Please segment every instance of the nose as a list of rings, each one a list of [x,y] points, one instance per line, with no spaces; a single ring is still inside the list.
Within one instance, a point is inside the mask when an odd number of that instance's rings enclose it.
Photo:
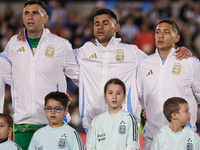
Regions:
[[[28,16],[28,19],[32,19],[33,15],[31,12]]]
[[[113,94],[113,99],[116,99],[116,94]]]
[[[163,33],[161,33],[163,32],[159,33],[158,37],[161,38],[163,38]]]

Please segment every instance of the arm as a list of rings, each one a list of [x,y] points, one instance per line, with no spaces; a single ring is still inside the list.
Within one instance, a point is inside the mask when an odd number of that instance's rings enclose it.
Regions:
[[[70,149],[75,150],[84,150],[84,147],[81,139],[77,131],[73,131],[73,135],[71,137],[70,135],[71,142]]]
[[[64,63],[64,71],[65,75],[71,79],[72,79],[72,80],[78,87],[79,83],[79,66],[75,58],[75,56],[73,52],[72,48],[69,42],[66,42],[64,46],[65,50],[66,54],[65,52]]]
[[[9,62],[3,57],[6,57],[0,54],[0,112],[3,113],[3,109],[5,97],[5,85],[6,83],[10,85],[11,77],[11,66]]]
[[[129,133],[127,139],[127,146],[125,150],[139,150],[140,148],[139,135],[137,123],[136,119],[133,114],[129,114],[129,123],[128,130],[127,132]]]
[[[159,136],[157,134],[154,138],[153,143],[152,141],[151,149],[149,150],[159,150]]]
[[[197,104],[200,104],[200,74],[199,76],[200,70],[200,63],[198,59],[194,57],[193,56],[191,64],[192,66],[192,71],[193,69],[192,74],[192,78],[191,76],[192,80],[192,88],[193,94],[194,94],[197,101]]]
[[[88,132],[86,142],[86,150],[96,150],[96,138],[95,123],[95,119],[93,119],[92,123]]]
[[[176,55],[176,59],[183,60],[181,59],[186,59],[192,56],[192,52],[188,49],[185,47],[178,47],[176,50],[177,54]]]

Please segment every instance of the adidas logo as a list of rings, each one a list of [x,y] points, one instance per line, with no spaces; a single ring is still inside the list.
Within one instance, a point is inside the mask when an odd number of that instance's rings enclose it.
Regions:
[[[18,52],[25,52],[25,51],[24,47],[20,47],[22,48],[18,48],[20,49],[16,51]]]
[[[146,76],[152,75],[153,73],[151,69]]]
[[[94,54],[89,57],[89,58],[93,58],[97,59],[97,56],[95,52]]]

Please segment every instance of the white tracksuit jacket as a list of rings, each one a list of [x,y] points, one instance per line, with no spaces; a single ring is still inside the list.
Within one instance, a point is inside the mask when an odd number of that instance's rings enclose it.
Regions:
[[[139,65],[138,68],[137,78],[138,92],[139,97],[142,102],[144,108],[146,109],[147,121],[144,128],[145,130],[144,137],[146,142],[153,140],[153,137],[160,128],[169,123],[165,117],[163,113],[163,105],[166,100],[171,97],[181,97],[185,99],[188,103],[191,114],[190,126],[192,126],[193,130],[197,130],[195,124],[197,116],[197,105],[200,104],[200,66],[199,61],[195,57],[191,57],[187,59],[180,61],[175,58],[176,53],[174,47],[170,52],[163,66],[162,61],[158,53],[158,50],[156,50],[156,53],[143,60]]]
[[[47,29],[44,28],[42,36],[38,44],[36,52],[34,56],[28,42],[17,41],[17,35],[13,36],[8,43],[4,51],[4,55],[5,55],[11,60],[12,64],[12,82],[11,86],[12,98],[14,113],[14,123],[19,124],[27,123],[32,124],[47,124],[48,122],[45,116],[44,109],[44,98],[49,92],[56,91],[66,92],[67,85],[66,84],[66,79],[65,75],[72,79],[78,85],[79,72],[79,68],[74,56],[73,51],[69,42],[68,41],[53,34]]]
[[[0,113],[3,113],[3,109],[5,96],[5,85],[6,83],[10,85],[11,73],[11,65],[12,65],[9,59],[1,54],[0,55]]]
[[[107,105],[104,100],[104,86],[107,81],[112,78],[119,78],[125,83],[127,91],[127,98],[124,105],[123,103],[123,108],[134,114],[138,118],[136,119],[140,118],[140,113],[141,109],[138,99],[136,87],[136,70],[139,63],[146,55],[134,45],[130,45],[122,43],[120,43],[121,39],[114,38],[113,36],[106,48],[96,40],[97,43],[94,44],[90,42],[85,43],[81,48],[75,50],[75,54],[77,55],[77,60],[79,64],[80,68],[79,96],[79,108],[84,128],[88,129],[94,117],[107,111]]]

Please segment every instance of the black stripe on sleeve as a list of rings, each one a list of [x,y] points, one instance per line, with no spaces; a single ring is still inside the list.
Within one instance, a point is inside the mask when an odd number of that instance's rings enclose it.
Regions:
[[[129,114],[130,118],[131,117],[133,132],[133,141],[139,142],[138,141],[138,135],[139,137],[138,132],[138,127],[136,119],[133,114]]]
[[[82,140],[79,135],[76,131],[73,131],[77,140],[79,148],[79,150],[84,150],[84,146],[83,145]]]

